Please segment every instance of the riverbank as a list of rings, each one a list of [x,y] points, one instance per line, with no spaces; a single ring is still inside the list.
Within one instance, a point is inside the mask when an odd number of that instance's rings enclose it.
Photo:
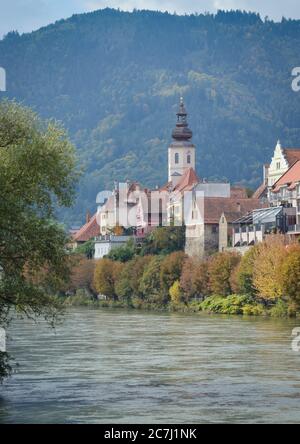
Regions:
[[[150,303],[137,298],[132,298],[129,302],[109,300],[98,300],[84,292],[79,292],[75,295],[66,297],[63,303],[64,307],[83,307],[117,309],[115,308],[163,312],[197,313],[204,312],[214,314],[220,314],[246,316],[257,316],[279,318],[297,317],[297,313],[291,311],[288,306],[284,301],[280,300],[273,304],[268,306],[260,302],[249,296],[238,295],[222,296],[211,296],[202,301],[195,300],[188,303],[173,303],[171,302],[166,304]]]

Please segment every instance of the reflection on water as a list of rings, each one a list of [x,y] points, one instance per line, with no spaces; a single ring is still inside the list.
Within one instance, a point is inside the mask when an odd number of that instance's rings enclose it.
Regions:
[[[73,309],[67,313],[65,322],[54,331],[42,323],[38,327],[30,322],[16,321],[9,331],[8,348],[20,366],[18,372],[0,388],[0,422],[69,423],[176,423],[229,422],[300,422],[300,354],[291,350],[291,331],[298,321],[200,315],[160,314],[108,310]]]

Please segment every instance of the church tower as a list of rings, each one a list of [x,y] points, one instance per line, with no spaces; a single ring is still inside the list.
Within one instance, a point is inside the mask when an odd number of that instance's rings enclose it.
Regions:
[[[177,113],[177,119],[176,126],[173,131],[172,134],[173,141],[169,147],[168,152],[168,179],[175,187],[181,177],[187,169],[192,168],[195,170],[195,147],[190,140],[192,137],[192,132],[188,126],[187,117],[187,113],[183,102],[183,98],[180,99],[179,109]]]

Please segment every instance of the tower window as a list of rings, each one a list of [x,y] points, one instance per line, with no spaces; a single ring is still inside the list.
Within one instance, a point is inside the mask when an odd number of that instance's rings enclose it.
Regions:
[[[179,162],[179,153],[175,153],[175,164],[178,164]]]
[[[187,163],[190,164],[191,162],[191,156],[189,153],[187,156]]]

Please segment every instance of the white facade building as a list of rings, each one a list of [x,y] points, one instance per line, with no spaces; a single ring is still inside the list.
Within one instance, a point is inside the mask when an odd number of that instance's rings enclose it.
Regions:
[[[106,236],[102,236],[95,238],[95,248],[94,259],[100,259],[107,255],[112,249],[117,248],[123,246],[131,239],[132,239],[132,236],[122,236],[108,235],[104,235]]]

